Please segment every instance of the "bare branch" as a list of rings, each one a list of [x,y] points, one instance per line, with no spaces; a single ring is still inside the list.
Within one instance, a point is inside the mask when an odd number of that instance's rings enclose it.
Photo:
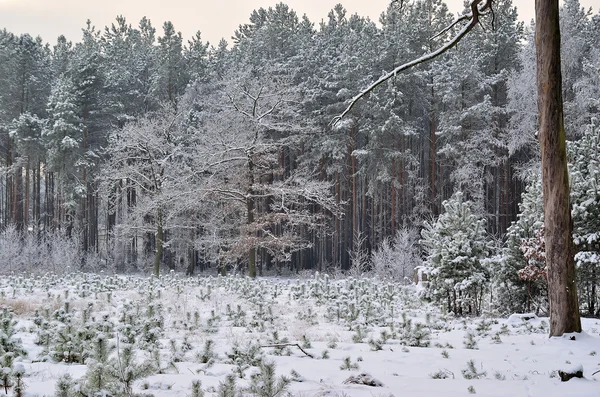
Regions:
[[[447,28],[446,28],[439,34],[433,37],[437,37],[446,32],[459,23],[467,20],[470,22],[465,24],[459,32],[445,45],[430,53],[426,54],[419,58],[399,66],[390,72],[384,75],[361,92],[352,99],[346,109],[332,120],[331,124],[335,125],[352,110],[359,100],[372,91],[380,85],[401,72],[408,69],[431,60],[443,54],[457,45],[464,36],[471,31],[474,27],[478,25],[481,16],[486,15],[487,11],[491,8],[493,0],[473,0],[471,3],[471,12],[460,17]]]
[[[279,348],[291,346],[294,346],[301,350],[305,355],[311,358],[315,357],[311,354],[307,352],[297,343],[281,343],[283,344],[263,345],[259,346],[262,348]]]

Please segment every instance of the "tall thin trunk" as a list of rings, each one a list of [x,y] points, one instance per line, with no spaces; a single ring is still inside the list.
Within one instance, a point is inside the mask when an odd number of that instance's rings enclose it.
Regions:
[[[559,7],[558,0],[536,0],[536,47],[539,126],[542,157],[542,172],[546,257],[550,310],[550,336],[557,336],[572,332],[581,332],[581,326],[575,277],[574,250],[572,239],[572,223],[569,199],[569,187],[566,152],[566,137],[563,118],[562,85],[560,50]]]
[[[434,90],[433,77],[431,79],[431,95],[430,124],[430,169],[429,173],[430,191],[430,202],[432,213],[436,216],[438,211],[436,197],[437,193],[436,184],[437,176],[436,172],[437,156],[437,146],[436,123],[436,116],[434,106],[435,94]]]
[[[254,222],[255,201],[254,192],[254,165],[250,157],[248,161],[249,183],[246,200],[247,208],[247,226],[251,229]],[[256,260],[256,247],[254,241],[251,240],[248,254],[248,273],[251,278],[256,278],[257,273]],[[254,234],[252,231],[248,231],[250,239],[253,240]]]
[[[162,259],[163,243],[163,218],[162,209],[159,205],[157,212],[157,218],[156,223],[157,227],[156,240],[156,246],[154,264],[154,276],[159,277],[160,265]]]
[[[28,158],[26,169],[25,179],[24,196],[24,210],[23,219],[24,229],[27,230],[28,226],[29,217],[30,199],[30,162]]]

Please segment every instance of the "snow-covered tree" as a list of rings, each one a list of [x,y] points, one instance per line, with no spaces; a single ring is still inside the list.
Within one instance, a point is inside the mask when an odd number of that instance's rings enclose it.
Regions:
[[[62,75],[55,84],[48,106],[49,121],[43,133],[45,144],[48,151],[47,156],[47,169],[55,174],[58,183],[55,200],[61,209],[63,214],[66,218],[67,228],[72,229],[78,200],[85,193],[85,186],[81,180],[81,165],[80,161],[82,157],[83,126],[78,107],[74,84],[69,77]],[[58,214],[54,214],[59,219],[64,219]]]
[[[473,314],[477,315],[481,313],[484,293],[486,289],[489,276],[489,270],[485,260],[490,256],[492,249],[491,243],[486,231],[484,219],[479,219],[472,211],[473,202],[465,201],[461,192],[457,192],[448,200],[444,201],[443,205],[444,211],[435,221],[425,222],[421,242],[425,250],[426,256],[423,266],[428,279],[425,296],[437,303],[444,305],[448,311],[460,315]]]
[[[163,24],[163,35],[158,38],[159,46],[157,52],[157,71],[155,85],[155,95],[161,101],[168,102],[174,105],[182,94],[187,84],[187,78],[184,67],[183,42],[181,33],[176,31],[174,26],[169,20]]]
[[[329,211],[334,210],[328,184],[315,181],[309,169],[294,167],[281,161],[287,153],[297,151],[305,140],[303,123],[298,117],[298,94],[285,77],[274,73],[269,77],[257,75],[253,71],[232,74],[218,83],[198,85],[188,96],[193,109],[192,124],[196,130],[196,155],[193,169],[201,178],[199,183],[206,201],[214,203],[220,209],[222,221],[205,227],[209,235],[221,235],[223,240],[219,242],[228,255],[242,259],[247,262],[250,276],[255,277],[257,273],[257,253],[262,250],[282,262],[290,261],[292,253],[311,246],[305,236],[308,231],[327,221],[327,217],[320,213],[319,208]]]
[[[545,313],[547,309],[547,284],[544,278],[526,279],[519,276],[519,272],[534,265],[540,273],[545,270],[545,263],[538,261],[529,261],[526,257],[523,248],[535,246],[541,235],[544,225],[541,176],[539,171],[530,173],[528,184],[519,205],[520,211],[518,218],[507,230],[505,247],[503,248],[501,258],[495,266],[493,278],[495,300],[495,307],[504,309],[505,313],[533,311]]]
[[[569,145],[571,194],[572,214],[574,226],[573,231],[573,239],[576,249],[575,259],[577,272],[581,306],[589,315],[597,315],[600,311],[600,295],[598,290],[600,286],[600,151],[600,128],[598,121],[594,118],[593,123],[589,125],[581,139]]]
[[[159,112],[152,113],[137,121],[127,124],[121,129],[114,130],[111,134],[108,150],[112,154],[104,169],[103,179],[108,187],[121,183],[129,184],[138,191],[135,207],[128,215],[130,219],[120,226],[130,230],[129,237],[134,237],[137,231],[148,234],[153,237],[146,243],[155,248],[153,273],[158,277],[163,256],[165,226],[169,215],[174,210],[169,203],[170,198],[176,197],[189,182],[185,179],[188,175],[181,172],[181,167],[175,164],[178,160],[183,162],[187,152],[184,149],[186,143],[180,134],[179,123],[180,115],[168,106]]]

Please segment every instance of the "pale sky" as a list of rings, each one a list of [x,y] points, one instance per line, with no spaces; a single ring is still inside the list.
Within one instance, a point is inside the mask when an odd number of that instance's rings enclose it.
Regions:
[[[79,41],[81,37],[81,29],[85,27],[86,20],[90,19],[97,28],[101,29],[113,22],[117,15],[124,15],[133,26],[137,26],[139,21],[143,16],[147,16],[157,30],[159,36],[162,32],[162,24],[169,19],[182,34],[185,42],[200,29],[204,41],[209,41],[216,46],[222,36],[229,40],[237,26],[247,22],[252,10],[265,7],[273,6],[281,0],[101,0],[0,0],[0,29],[4,28],[16,34],[29,33],[34,36],[41,35],[44,41],[53,44],[61,33],[70,40]],[[285,2],[300,16],[306,13],[310,20],[316,24],[327,16],[328,12],[338,3],[343,3],[349,14],[357,13],[377,21],[380,15],[386,8],[391,0],[287,0]],[[512,0],[517,5],[521,20],[529,21],[533,16],[534,0]],[[454,14],[462,9],[463,0],[447,0],[446,2]],[[598,0],[580,0],[583,7],[594,7],[594,12],[598,12]]]

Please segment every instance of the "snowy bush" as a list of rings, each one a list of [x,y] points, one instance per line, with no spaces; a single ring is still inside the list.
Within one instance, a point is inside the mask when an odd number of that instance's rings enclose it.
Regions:
[[[418,244],[418,234],[415,229],[410,229],[405,227],[398,230],[392,241],[388,238],[384,239],[378,249],[371,254],[372,272],[378,277],[382,279],[389,279],[402,282],[406,284],[412,283],[414,269],[421,264],[420,251]]]

